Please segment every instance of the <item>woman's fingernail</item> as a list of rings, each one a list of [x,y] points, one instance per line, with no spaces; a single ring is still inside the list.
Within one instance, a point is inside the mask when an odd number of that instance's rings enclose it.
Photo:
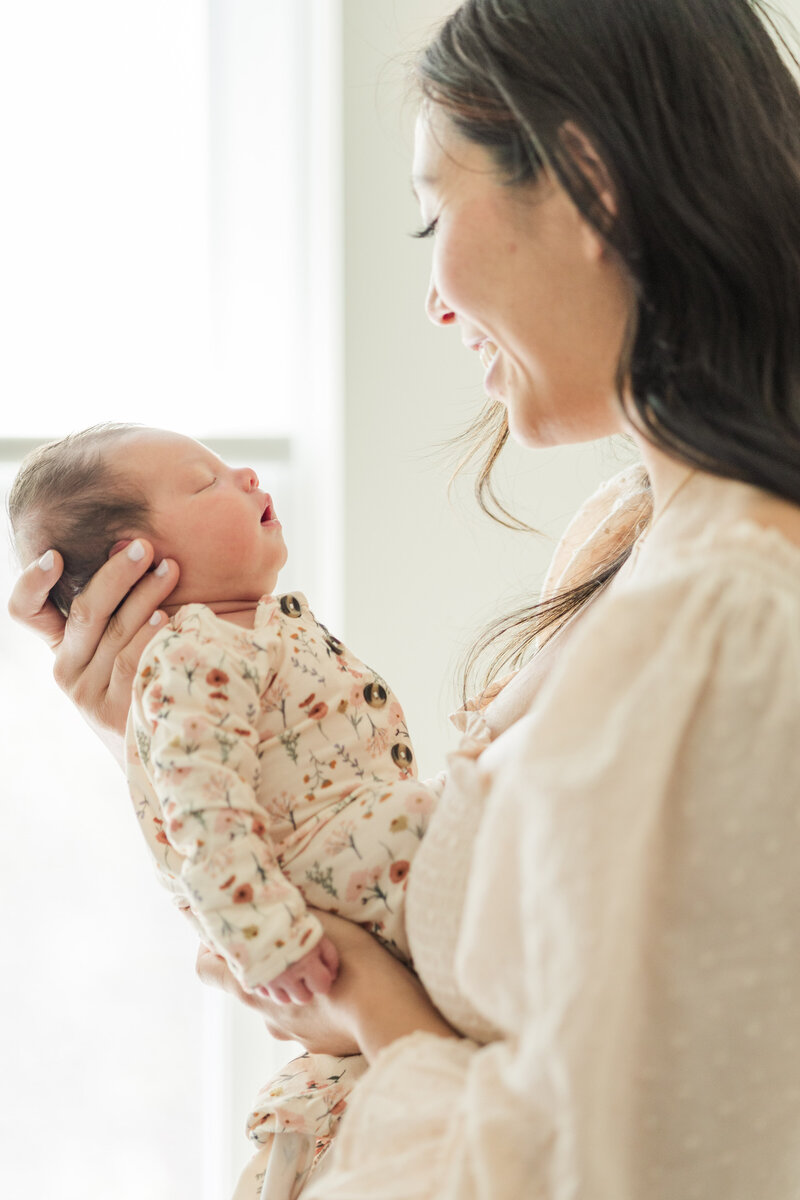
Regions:
[[[42,555],[38,562],[38,565],[41,570],[46,572],[52,569],[54,562],[54,555],[52,550],[48,550],[45,554]]]
[[[160,562],[160,563],[155,570],[154,574],[160,577],[165,576],[168,572],[168,564],[166,558]]]
[[[145,557],[145,550],[143,545],[139,539],[132,541],[127,550],[127,553],[130,560],[134,562],[139,562]]]
[[[160,611],[156,611],[151,617],[148,623],[153,626],[157,625],[161,622],[163,615]]]

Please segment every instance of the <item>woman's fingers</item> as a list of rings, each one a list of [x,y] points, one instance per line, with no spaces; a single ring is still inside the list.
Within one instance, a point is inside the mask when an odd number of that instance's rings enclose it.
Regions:
[[[260,1009],[259,997],[245,991],[234,977],[223,958],[202,943],[198,947],[196,962],[196,972],[202,983],[224,990],[249,1007]]]
[[[166,619],[165,614],[157,609],[149,620],[117,655],[110,660],[111,678],[106,678],[108,646],[103,646],[98,650],[97,661],[87,668],[72,694],[76,704],[98,727],[120,734],[124,733],[130,706],[133,681],[142,653],[155,632]]]
[[[17,580],[8,602],[9,615],[16,621],[24,625],[38,636],[42,637],[53,650],[59,646],[64,635],[65,619],[49,599],[49,592],[61,575],[63,568],[63,560],[57,552],[49,551],[38,560],[28,565]]]
[[[296,979],[289,977],[285,973],[280,976],[281,982],[272,981],[268,984],[256,987],[255,991],[258,996],[281,1005],[293,1004],[302,1005],[309,1003],[313,998],[312,991],[317,990],[321,991],[326,989],[312,989],[305,979],[301,977]]]
[[[154,557],[152,547],[146,542],[138,540],[111,558],[100,568],[73,602],[57,664],[56,676],[60,686],[69,691],[73,682],[79,679],[90,663],[100,666],[104,658],[108,660],[106,674],[110,678],[112,661],[130,637],[148,618],[144,616],[126,636],[124,624],[114,612],[148,570]]]
[[[130,702],[131,685],[141,653],[163,617],[150,624],[151,619],[177,583],[178,569],[174,562],[166,560],[157,571],[149,572],[154,552],[148,543],[140,539],[112,557],[95,575],[74,602],[57,652],[54,673],[57,683],[93,723],[118,732],[123,731]]]
[[[201,942],[198,947],[195,966],[198,977],[204,984],[225,990],[226,977],[228,970],[224,959]]]
[[[74,601],[66,622],[47,596],[63,571],[63,560],[57,552],[49,551],[23,571],[13,590],[8,605],[10,616],[44,639],[55,653],[54,676],[57,683],[99,733],[121,735],[126,723],[132,683],[141,653],[165,615],[158,608],[176,586],[179,572],[174,560],[164,560],[152,572],[153,548],[144,538],[125,544],[104,564]],[[120,747],[108,742],[116,754]]]
[[[143,651],[155,632],[166,620],[165,615],[158,607],[177,585],[179,570],[173,560],[165,560],[166,570],[160,577],[153,573],[146,575],[130,594],[118,612],[113,615],[107,628],[105,638],[98,650],[98,663],[105,663],[107,655],[111,657],[111,675],[108,682],[105,702],[111,726],[117,729],[121,715],[124,726],[130,702],[132,684]]]
[[[358,1046],[349,1027],[339,1019],[335,1010],[326,1003],[321,1009],[319,1000],[306,1004],[290,1004],[288,994],[281,1003],[265,994],[266,989],[258,989],[258,993],[245,992],[237,982],[223,959],[201,944],[197,956],[196,969],[198,976],[203,983],[223,989],[260,1014],[271,1036],[279,1040],[298,1041],[314,1052],[346,1055],[358,1053]]]

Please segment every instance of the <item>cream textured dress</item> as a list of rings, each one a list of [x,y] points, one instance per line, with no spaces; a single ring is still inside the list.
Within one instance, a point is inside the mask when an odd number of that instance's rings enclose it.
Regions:
[[[481,713],[468,714],[438,810],[412,870],[407,927],[416,965],[436,1004],[469,1036],[459,1040],[415,1033],[382,1050],[359,1085],[324,1169],[304,1192],[305,1200],[792,1200],[800,1196],[800,546],[751,519],[764,495],[744,485],[698,475],[607,590]],[[548,586],[572,578],[632,521],[642,497],[630,472],[608,485],[579,515],[557,551]]]

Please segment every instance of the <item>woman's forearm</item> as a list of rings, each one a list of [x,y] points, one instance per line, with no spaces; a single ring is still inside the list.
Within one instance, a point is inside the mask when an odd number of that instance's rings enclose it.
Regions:
[[[425,1032],[441,1037],[456,1038],[457,1034],[438,1012],[428,1005],[420,1005],[418,1010],[402,1007],[393,1000],[387,1008],[380,1010],[376,1007],[363,1014],[359,1025],[358,1042],[365,1057],[371,1063],[380,1050],[400,1038],[415,1032]]]
[[[273,1037],[301,1042],[312,1052],[346,1055],[362,1052],[370,1062],[383,1047],[414,1032],[427,1032],[442,1037],[454,1038],[458,1036],[436,1010],[416,977],[361,927],[343,918],[314,909],[326,933],[336,945],[340,961],[339,973],[330,991],[316,996],[309,1005],[281,1004],[265,996],[245,993],[234,978],[223,959],[204,947],[199,951],[197,969],[202,981],[227,990],[263,1016],[268,1030]]]
[[[349,968],[345,962],[338,985],[339,993],[335,1000],[348,1014],[356,1041],[370,1063],[380,1050],[400,1038],[415,1032],[426,1032],[442,1037],[454,1038],[459,1036],[433,1005],[417,978],[398,962],[385,954],[380,973],[372,970],[361,980],[358,963]]]

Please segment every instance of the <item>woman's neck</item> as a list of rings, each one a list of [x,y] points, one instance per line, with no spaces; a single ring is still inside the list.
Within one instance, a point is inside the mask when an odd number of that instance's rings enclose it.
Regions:
[[[653,513],[651,521],[651,527],[657,522],[686,483],[693,470],[686,462],[672,457],[633,431],[632,435],[637,444],[651,483],[653,500]]]
[[[653,488],[653,514],[647,539],[662,542],[697,534],[712,523],[726,525],[743,520],[768,528],[774,528],[788,540],[800,547],[800,506],[755,486],[704,472],[670,456],[634,433]]]

